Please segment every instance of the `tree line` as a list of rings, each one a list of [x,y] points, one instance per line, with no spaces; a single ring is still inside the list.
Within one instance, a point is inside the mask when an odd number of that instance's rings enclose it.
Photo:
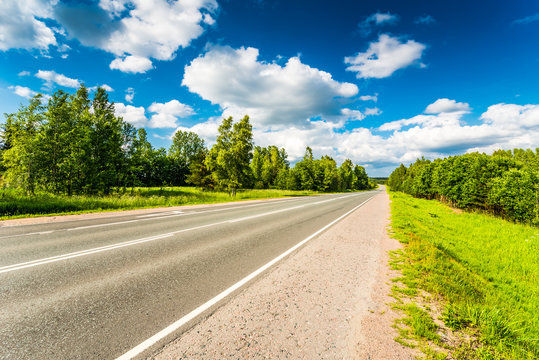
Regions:
[[[3,175],[4,185],[21,189],[30,194],[40,191],[66,195],[83,194],[108,194],[119,188],[142,186],[173,186],[194,185],[209,190],[226,190],[232,195],[239,189],[249,188],[330,191],[360,190],[372,188],[376,185],[370,182],[364,168],[347,160],[340,167],[329,155],[317,160],[313,158],[312,150],[308,147],[304,158],[291,167],[285,150],[274,146],[262,147],[254,145],[251,125],[247,116],[236,122],[231,117],[222,120],[216,143],[208,149],[196,132],[178,131],[174,134],[170,148],[154,149],[148,140],[145,129],[137,129],[119,117],[115,116],[114,104],[110,102],[104,89],[98,88],[91,100],[87,89],[83,84],[73,95],[58,89],[46,103],[41,95],[37,95],[15,113],[5,115],[6,120],[0,133],[1,169]]]
[[[459,208],[485,210],[511,220],[535,225],[539,225],[539,147],[534,151],[529,149],[497,150],[490,156],[483,153],[471,153],[430,161],[423,158],[407,167],[402,164],[391,173],[388,182],[389,187],[393,190],[404,192],[420,198],[437,199]]]

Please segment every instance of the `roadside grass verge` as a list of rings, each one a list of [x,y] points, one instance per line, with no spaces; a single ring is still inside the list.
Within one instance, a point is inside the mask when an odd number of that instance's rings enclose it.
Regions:
[[[34,196],[25,195],[13,189],[0,189],[0,220],[8,219],[37,216],[124,210],[143,208],[162,207],[184,205],[204,204],[248,200],[310,195],[321,194],[313,191],[267,190],[250,190],[238,191],[234,197],[229,196],[227,192],[204,191],[194,187],[157,187],[155,188],[131,188],[106,196],[72,196],[54,195],[46,193],[39,193]]]
[[[393,295],[396,299],[395,307],[402,311],[404,318],[397,321],[396,326],[400,335],[396,340],[408,346],[418,346],[429,359],[535,359],[539,359],[539,228],[516,224],[484,214],[472,213],[458,213],[449,207],[436,201],[417,199],[403,193],[391,192],[392,236],[404,244],[404,248],[392,254],[391,266],[401,271],[402,276],[394,280]]]

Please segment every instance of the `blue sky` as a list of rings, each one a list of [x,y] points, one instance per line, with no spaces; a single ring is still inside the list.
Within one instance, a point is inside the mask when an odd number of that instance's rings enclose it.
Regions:
[[[5,0],[0,3],[0,113],[12,113],[34,93],[52,94],[57,88],[73,92],[82,81],[88,87],[105,86],[116,105],[117,114],[135,126],[147,128],[153,147],[169,146],[174,132],[179,129],[195,131],[211,145],[222,117],[251,115],[256,145],[285,147],[292,162],[302,157],[306,146],[311,146],[316,156],[328,154],[340,162],[347,158],[366,167],[370,176],[385,176],[400,162],[409,163],[421,156],[433,158],[474,151],[491,152],[498,148],[539,147],[539,2],[530,0],[508,1],[379,1],[152,0],[24,0]]]

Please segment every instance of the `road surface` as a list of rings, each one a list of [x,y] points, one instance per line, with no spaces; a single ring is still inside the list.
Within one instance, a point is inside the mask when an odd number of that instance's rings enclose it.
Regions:
[[[59,358],[64,359],[115,359],[184,317],[189,313],[294,246],[374,196],[378,191],[294,198],[252,203],[248,202],[175,211],[0,228],[0,351],[0,358],[15,359]],[[198,316],[152,344],[159,346],[177,336],[198,320]]]

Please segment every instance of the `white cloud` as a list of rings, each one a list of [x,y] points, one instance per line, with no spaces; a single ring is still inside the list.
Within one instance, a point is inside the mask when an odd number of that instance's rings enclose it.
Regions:
[[[11,90],[17,95],[28,99],[33,97],[38,94],[38,93],[30,89],[30,88],[17,85],[18,86],[9,86],[10,91]]]
[[[166,103],[154,103],[148,108],[149,112],[155,113],[151,118],[148,126],[151,128],[174,128],[178,126],[177,122],[178,118],[187,117],[195,113],[193,109],[189,106],[181,103],[177,100],[172,100]]]
[[[36,77],[41,79],[45,81],[47,87],[52,87],[53,82],[54,83],[61,86],[73,88],[76,88],[80,86],[80,81],[76,79],[69,78],[62,74],[59,74],[54,71],[49,71],[39,70],[35,75]]]
[[[131,87],[130,87],[126,89],[125,99],[127,102],[132,103],[135,93],[134,89]]]
[[[215,20],[210,14],[206,13],[204,14],[203,15],[203,22],[208,25],[214,25],[216,21]]]
[[[442,112],[434,115],[418,115],[409,119],[405,119],[384,124],[378,130],[393,131],[392,135],[385,140],[385,147],[393,154],[392,158],[395,163],[402,162],[411,162],[420,156],[432,158],[473,151],[491,152],[497,149],[526,148],[536,148],[539,135],[539,105],[527,105],[505,104],[491,105],[480,117],[481,123],[477,125],[468,125],[461,119],[467,111]],[[403,131],[404,126],[411,126]]]
[[[143,73],[153,68],[152,61],[145,57],[137,56],[125,56],[122,58],[118,58],[112,61],[109,66],[111,69],[115,69],[119,70],[123,72],[134,73]]]
[[[379,108],[375,107],[373,108],[369,108],[365,109],[364,114],[367,116],[376,115],[380,115],[382,112]]]
[[[112,92],[115,90],[112,87],[106,84],[102,84],[104,85],[99,86],[108,92]]]
[[[376,95],[366,95],[360,96],[360,100],[365,101],[372,101],[377,102],[378,98],[378,94],[374,94]]]
[[[490,106],[486,112],[481,115],[481,119],[485,121],[485,123],[500,127],[513,129],[518,128],[534,128],[539,126],[539,105],[524,105],[506,104],[503,103]]]
[[[99,0],[99,6],[103,9],[107,11],[114,16],[118,16],[122,14],[121,13],[127,9],[126,6],[131,1],[127,0]]]
[[[137,127],[162,128],[175,128],[178,126],[177,122],[179,118],[184,118],[192,115],[196,112],[189,106],[181,103],[177,100],[172,100],[166,103],[152,103],[147,109],[149,113],[154,113],[149,120],[146,116],[144,107],[137,107],[120,103],[115,103],[115,112],[116,116],[121,116],[126,121]]]
[[[407,67],[415,63],[421,58],[426,46],[422,44],[409,39],[406,43],[402,42],[397,38],[385,34],[381,34],[377,42],[371,43],[367,51],[363,53],[358,53],[354,56],[345,58],[345,63],[351,65],[345,70],[350,71],[357,72],[357,78],[384,78],[390,76],[399,69]]]
[[[146,125],[148,121],[145,115],[145,111],[144,107],[137,107],[130,105],[126,105],[122,103],[115,103],[115,115],[123,118],[127,122],[137,127],[142,127]]]
[[[398,21],[399,17],[397,15],[389,13],[378,13],[373,14],[369,16],[358,25],[360,33],[365,36],[367,36],[371,34],[375,26],[378,26],[390,24],[394,24]]]
[[[383,23],[391,23],[395,22],[399,19],[396,15],[388,13],[375,13],[368,18],[370,19],[378,25],[379,25]]]
[[[476,125],[468,125],[462,118],[466,111],[443,112],[438,114],[421,114],[408,119],[404,119],[384,124],[381,128],[372,130],[360,127],[347,131],[338,124],[325,121],[308,121],[308,126],[300,127],[293,125],[287,128],[273,129],[263,126],[255,126],[253,131],[255,143],[262,146],[273,145],[285,148],[292,162],[303,158],[306,146],[312,147],[315,156],[330,155],[340,163],[349,157],[354,163],[366,166],[370,175],[387,175],[401,162],[407,164],[422,156],[432,159],[471,151],[491,152],[497,149],[534,148],[538,146],[539,132],[539,105],[494,104],[479,117],[480,123]],[[198,124],[190,128],[183,127],[178,129],[198,132],[209,144],[215,141],[220,119],[213,119],[205,123]],[[378,132],[383,130],[391,131],[391,134]]]
[[[19,74],[18,72],[18,76],[29,76],[32,74],[28,71],[21,71]]]
[[[452,100],[446,98],[442,98],[437,100],[433,103],[427,106],[424,113],[431,114],[436,114],[448,112],[456,112],[463,111],[467,112],[470,111],[470,107],[468,103],[463,103]]]
[[[152,1],[142,0],[134,0],[130,1],[101,1],[100,6],[115,16],[125,10],[127,3],[131,6],[127,16],[119,20],[119,25],[102,44],[101,48],[117,56],[116,60],[110,64],[111,69],[118,69],[125,72],[145,72],[152,68],[151,58],[159,60],[172,60],[177,50],[188,46],[192,40],[197,38],[203,33],[204,29],[201,24],[213,24],[214,20],[208,13],[216,10],[218,6],[216,0],[201,0],[179,1],[156,0]]]
[[[106,84],[104,84],[99,86],[108,92],[112,92],[115,90],[112,87]],[[96,91],[98,88],[98,86],[88,87],[88,91]]]
[[[151,59],[172,61],[177,50],[189,46],[192,40],[197,38],[205,31],[204,27],[213,25],[215,21],[213,15],[218,7],[217,0],[101,0],[97,2],[71,2],[55,0],[2,0],[0,4],[0,52],[14,48],[27,49],[39,49],[45,54],[50,46],[57,46],[61,57],[66,59],[69,48],[65,43],[59,45],[57,41],[65,36],[78,39],[82,45],[99,48],[113,54],[117,57],[110,65],[111,69],[134,73],[146,72],[153,67]],[[57,21],[61,28],[49,27],[43,20]]]
[[[49,1],[29,0],[2,0],[0,3],[0,51],[6,51],[10,49],[38,49],[43,51],[47,51],[49,47],[57,45],[56,37],[52,29],[48,28],[44,22],[38,19],[51,17],[51,6],[57,2],[53,0]]]
[[[349,109],[347,108],[343,108],[341,111],[342,115],[343,115],[352,120],[357,121],[363,120],[365,117],[365,113],[364,115],[361,111]]]
[[[284,66],[257,60],[260,52],[254,48],[236,48],[215,46],[203,55],[194,60],[186,67],[182,85],[187,86],[190,91],[215,104],[219,104],[224,111],[223,116],[243,117],[247,113],[251,118],[253,123],[277,127],[296,125],[303,126],[308,119],[319,116],[332,120],[342,116],[341,109],[343,104],[358,93],[357,85],[334,80],[330,74],[304,64],[298,57],[290,58]]]
[[[218,135],[218,128],[220,125],[222,120],[220,117],[216,117],[210,119],[207,121],[193,125],[192,127],[187,127],[181,126],[176,129],[174,133],[178,131],[190,131],[194,132],[200,136],[205,142],[208,147],[215,143]]]

